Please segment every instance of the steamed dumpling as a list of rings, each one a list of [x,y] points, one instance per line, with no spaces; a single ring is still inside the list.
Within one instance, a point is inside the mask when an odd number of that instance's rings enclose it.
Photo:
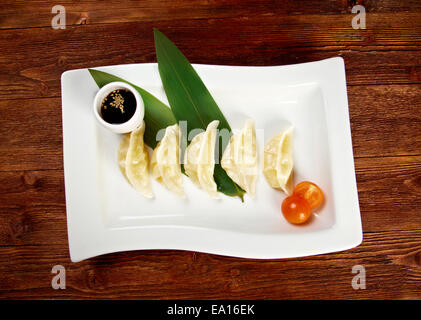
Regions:
[[[256,135],[254,125],[254,121],[248,118],[243,129],[240,133],[232,135],[229,142],[225,150],[221,161],[221,165],[231,179],[236,183],[252,197],[255,196],[256,183],[258,174],[258,167],[257,150]]]
[[[219,121],[215,120],[208,125],[206,131],[199,134],[194,137],[185,152],[184,166],[186,173],[195,184],[206,191],[214,198],[219,198],[217,191],[217,186],[213,178],[215,162],[215,148],[217,129]]]
[[[129,146],[130,138],[130,134],[124,134],[119,146],[118,153],[118,165],[121,172],[127,181],[126,168],[126,161],[127,153]]]
[[[149,176],[148,159],[148,153],[144,144],[143,137],[145,129],[145,124],[143,121],[142,125],[130,133],[129,144],[125,163],[126,173],[127,178],[134,188],[147,198],[152,198],[153,194],[151,188]]]
[[[290,195],[292,191],[292,182],[293,160],[293,128],[291,127],[286,130],[281,132],[270,139],[265,146],[264,151],[264,161],[263,172],[266,179],[271,187],[279,189]]]
[[[180,141],[180,130],[177,124],[166,128],[164,137],[157,145],[153,152],[151,163],[152,176],[159,182],[169,189],[182,197],[185,197],[183,186],[183,179],[181,171],[179,155]]]

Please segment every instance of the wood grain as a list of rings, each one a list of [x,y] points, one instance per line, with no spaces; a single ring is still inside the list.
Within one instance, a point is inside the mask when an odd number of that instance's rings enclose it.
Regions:
[[[0,102],[0,170],[16,170],[41,169],[57,169],[63,167],[62,133],[61,120],[61,101],[58,97],[53,99],[23,99],[4,100]],[[36,110],[36,117],[34,117],[34,110]]]
[[[61,1],[67,12],[66,30],[54,30],[50,27],[52,2],[46,0],[26,1],[5,0],[0,3],[0,172],[0,298],[124,299],[228,299],[421,299],[421,112],[421,2],[417,0],[328,0],[324,1],[180,0],[107,1],[107,5],[97,0]],[[70,262],[68,251],[63,169],[60,87],[61,72],[72,69],[127,63],[155,62],[152,27],[157,27],[173,40],[193,63],[264,66],[307,62],[340,55],[345,59],[352,136],[364,238],[363,245],[348,251],[298,259],[259,261],[180,251],[138,251],[109,254],[75,264]],[[67,290],[51,289],[51,268],[57,263],[66,267]],[[367,30],[353,30],[351,8],[356,4],[364,5],[367,12]],[[363,265],[367,273],[367,289],[352,290],[352,266]]]
[[[0,298],[60,298],[95,299],[99,297],[107,299],[186,299],[197,298],[204,299],[239,298],[258,299],[266,298],[277,299],[329,299],[336,297],[351,299],[364,299],[378,297],[389,299],[415,299],[421,297],[421,288],[419,284],[421,277],[420,259],[421,255],[421,230],[402,231],[366,233],[364,243],[357,248],[344,252],[305,258],[280,260],[261,260],[241,259],[198,253],[179,251],[137,251],[106,255],[75,264],[70,262],[67,253],[62,250],[62,246],[55,245],[6,247],[0,248]],[[66,290],[52,290],[51,285],[51,268],[57,264],[62,264],[66,269]],[[350,284],[354,275],[351,271],[354,265],[363,265],[366,270],[366,290],[354,290]]]
[[[421,42],[421,19],[418,13],[398,13],[394,14],[371,14],[368,18],[371,22],[366,30],[354,30],[351,26],[352,15],[319,15],[267,16],[248,19],[242,17],[212,20],[182,20],[175,28],[172,21],[90,25],[69,27],[65,30],[54,30],[50,28],[3,30],[0,34],[0,46],[4,49],[0,52],[1,82],[0,99],[21,98],[56,97],[60,96],[60,75],[65,70],[126,63],[156,62],[153,40],[152,28],[157,27],[167,34],[194,63],[241,65],[279,65],[312,61],[339,55],[344,57],[348,74],[347,79],[349,85],[369,84],[398,84],[421,83],[421,56],[419,46]]]
[[[322,2],[310,0],[286,0],[282,1],[270,0],[259,1],[247,0],[228,0],[218,1],[196,0],[178,0],[175,4],[174,0],[144,0],[134,2],[130,0],[116,0],[108,1],[106,6],[100,5],[99,1],[86,0],[78,1],[64,0],[59,2],[66,10],[66,25],[90,24],[169,20],[173,21],[185,19],[218,19],[236,17],[243,17],[315,14],[323,15],[328,14],[350,14],[353,6],[357,4],[364,5],[367,13],[421,12],[421,3],[416,0],[408,0],[404,2],[397,0],[378,1],[374,0],[364,1],[348,0],[326,0]],[[51,9],[56,4],[46,0],[34,1],[15,1],[7,0],[0,3],[0,28],[50,27],[52,16]]]
[[[362,86],[348,87],[349,110],[350,114],[354,153],[355,157],[364,157],[400,155],[417,155],[421,154],[421,115],[418,110],[421,110],[421,85],[408,86],[400,85],[398,86]]]

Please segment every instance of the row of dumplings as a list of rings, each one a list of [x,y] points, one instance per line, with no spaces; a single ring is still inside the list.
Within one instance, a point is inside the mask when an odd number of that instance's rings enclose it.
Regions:
[[[229,177],[250,196],[254,198],[256,191],[256,183],[258,175],[258,155],[254,120],[248,119],[240,132],[232,135],[221,159],[221,165]],[[219,121],[215,120],[208,125],[205,131],[196,135],[186,149],[184,155],[184,171],[194,184],[205,191],[213,198],[218,198],[217,185],[214,180],[215,150]],[[164,136],[154,149],[150,163],[153,178],[171,191],[182,197],[186,197],[183,186],[183,179],[180,162],[180,148],[181,132],[177,124],[166,127]],[[153,198],[149,175],[149,157],[143,138],[145,127],[144,121],[141,126],[129,134],[124,135],[118,150],[118,162],[120,170],[132,186],[144,196],[149,198]],[[293,167],[292,150],[292,127],[272,137],[266,144],[264,150],[264,158],[263,173],[270,186],[283,191],[289,194]]]

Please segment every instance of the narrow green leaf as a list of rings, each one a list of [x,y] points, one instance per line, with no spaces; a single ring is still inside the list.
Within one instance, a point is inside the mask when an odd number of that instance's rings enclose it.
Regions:
[[[111,74],[101,71],[92,69],[88,69],[99,88],[111,82],[119,81],[127,83],[133,86],[138,91],[142,98],[144,103],[145,111],[144,119],[146,124],[144,138],[146,144],[151,148],[155,148],[157,141],[157,135],[158,131],[176,123],[176,120],[170,108],[154,96],[145,90],[125,80]]]
[[[231,133],[232,131],[226,119],[201,79],[187,59],[175,45],[164,35],[156,29],[154,29],[155,46],[157,55],[158,67],[163,85],[165,91],[172,111],[177,121],[187,121],[187,133],[196,128],[206,129],[207,125],[214,120],[219,120],[218,130],[226,129]],[[243,198],[244,191],[232,181],[220,165],[215,165],[214,178],[218,186],[218,191],[222,192],[230,196],[238,196]],[[223,150],[225,149],[227,141],[220,141],[219,146],[219,160],[222,156]]]
[[[231,178],[227,175],[226,171],[222,168],[220,164],[215,164],[214,173],[214,178],[215,182],[217,185],[217,190],[229,196],[237,196],[241,198],[242,202],[244,202],[244,197],[245,191],[239,186],[231,180]]]

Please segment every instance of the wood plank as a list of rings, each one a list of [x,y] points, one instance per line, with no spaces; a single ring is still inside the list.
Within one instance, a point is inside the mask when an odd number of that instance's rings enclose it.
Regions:
[[[421,115],[418,111],[421,106],[421,85],[394,85],[392,86],[348,86],[349,107],[354,151],[354,157],[392,156],[397,155],[419,155],[421,148]],[[61,102],[59,98],[0,100],[0,170],[6,171],[13,170],[28,171],[26,170],[63,169],[61,113]]]
[[[264,49],[254,47],[257,55],[251,54],[252,48],[245,50],[249,52],[239,52],[235,59],[228,53],[216,52],[216,57],[193,59],[198,63],[207,63],[221,65],[283,65],[308,62],[339,56],[344,57],[346,69],[348,86],[359,85],[400,84],[416,84],[421,83],[421,51],[414,50],[368,51],[351,50],[340,48],[327,50],[323,48],[303,49],[299,48],[293,49],[280,50],[276,55],[272,53],[264,54]],[[33,66],[33,62],[26,62],[5,64],[3,69],[6,74],[0,75],[0,100],[15,98],[25,98],[56,97],[60,96],[60,77],[62,72],[72,69],[119,64],[123,59],[125,63],[155,62],[154,53],[150,52],[143,57],[137,57],[138,50],[135,57],[130,58],[130,53],[126,54],[124,58],[120,55],[111,56],[104,60],[104,56],[99,57],[99,53],[94,53],[95,57],[90,57],[88,60],[82,56],[71,57],[72,62],[68,62],[70,57],[65,53],[57,58],[42,60],[38,66]]]
[[[362,246],[343,252],[304,258],[277,260],[262,260],[242,259],[182,251],[136,251],[105,255],[78,263],[70,263],[66,246],[54,245],[40,246],[0,247],[0,297],[26,299],[34,298],[87,299],[198,299],[346,299],[421,299],[421,289],[419,283],[421,276],[420,256],[421,252],[421,229],[384,232],[366,233]],[[66,269],[66,290],[51,289],[52,266],[62,264]],[[366,290],[354,290],[351,285],[353,276],[352,269],[356,265],[364,266],[366,273]]]
[[[421,12],[421,3],[416,0],[409,0],[404,2],[397,0],[388,0],[382,1],[370,0],[366,1],[326,0],[321,3],[316,1],[308,0],[297,1],[293,0],[278,1],[272,0],[257,1],[249,0],[231,0],[217,1],[189,0],[178,0],[176,4],[171,0],[144,0],[134,2],[130,0],[118,0],[107,1],[106,5],[99,1],[86,0],[78,1],[64,0],[59,3],[66,8],[66,25],[112,23],[146,21],[155,21],[189,19],[216,19],[236,17],[252,17],[257,15],[268,16],[314,14],[350,14],[352,7],[356,4],[363,4],[367,13]],[[48,0],[29,1],[15,1],[8,0],[0,2],[0,29],[9,28],[50,27],[52,16],[51,9],[55,4]]]
[[[39,245],[58,244],[67,247],[67,232],[65,206],[63,170],[43,170],[41,171],[0,171],[0,245]],[[409,157],[356,158],[356,171],[361,213],[364,233],[374,232],[421,229],[421,156]]]
[[[354,154],[355,157],[402,155],[417,155],[421,153],[421,115],[419,111],[421,107],[421,85],[406,86],[400,85],[398,86],[362,86],[348,87],[348,96]]]
[[[63,244],[67,242],[67,235],[64,187],[64,175],[62,170],[46,170],[44,171],[26,171],[0,172],[0,245],[5,244],[32,244],[47,243],[51,244],[58,243]]]
[[[367,232],[371,231],[392,230],[408,230],[421,227],[421,217],[420,213],[421,203],[421,156],[414,157],[362,158],[356,159],[356,171],[359,199],[363,225],[363,230]]]
[[[351,26],[351,15],[326,15],[276,16],[206,20],[183,20],[176,23],[171,21],[92,25],[69,27],[65,30],[55,30],[48,28],[6,30],[0,31],[0,66],[2,70],[0,77],[0,99],[21,98],[54,97],[60,96],[60,75],[65,70],[115,64],[151,62],[155,61],[152,27],[157,27],[167,34],[194,63],[241,65],[279,65],[312,61],[339,55],[344,57],[348,74],[347,78],[350,85],[371,84],[394,84],[421,83],[421,13],[397,13],[395,14],[371,14],[369,18],[371,22],[366,30],[354,30]]]
[[[63,167],[62,129],[61,124],[61,102],[59,98],[49,99],[4,100],[0,102],[0,170],[23,170],[31,168],[46,169],[58,169]]]

